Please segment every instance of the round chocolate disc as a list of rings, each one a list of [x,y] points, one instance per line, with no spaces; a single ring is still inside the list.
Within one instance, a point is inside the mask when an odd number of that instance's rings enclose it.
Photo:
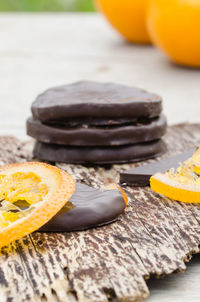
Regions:
[[[161,154],[166,151],[166,147],[165,143],[161,140],[157,140],[155,141],[131,145],[120,146],[104,147],[76,147],[61,145],[41,143],[42,142],[36,142],[33,153],[36,158],[47,161],[54,162],[61,162],[79,164],[93,163],[100,164],[107,164],[120,163],[133,162],[142,160],[154,157]]]
[[[118,119],[122,118],[145,117],[149,118],[158,116],[162,110],[161,97],[159,96],[137,88],[113,83],[101,83],[89,81],[83,81],[52,88],[39,95],[33,103],[32,108],[33,118],[42,121],[50,121],[63,120],[77,118],[95,117],[104,119],[105,118],[111,119],[113,118]]]
[[[125,126],[97,128],[98,127],[87,127],[63,128],[54,126],[49,126],[31,118],[28,119],[27,124],[27,134],[33,137],[41,142],[75,146],[112,146],[133,144],[143,142],[155,140],[161,138],[164,134],[166,130],[166,125],[167,125],[165,116],[161,115],[161,116],[151,121],[144,124],[140,124]]]
[[[64,232],[69,231],[82,230],[93,227],[98,226],[109,223],[115,220],[124,210],[126,206],[125,202],[120,191],[121,190],[111,190],[101,191],[88,186],[77,182],[75,192],[69,202],[46,224],[39,229],[39,231],[44,232]]]

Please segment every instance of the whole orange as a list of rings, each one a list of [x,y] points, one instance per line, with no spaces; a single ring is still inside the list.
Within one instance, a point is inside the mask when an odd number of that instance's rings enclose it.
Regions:
[[[200,67],[200,0],[150,0],[147,9],[147,24],[150,36],[154,44],[162,50],[176,63],[193,67]]]
[[[97,7],[105,15],[108,20],[113,26],[119,32],[128,40],[132,42],[143,43],[149,43],[150,41],[146,26],[145,17],[146,5],[148,0],[96,0]]]

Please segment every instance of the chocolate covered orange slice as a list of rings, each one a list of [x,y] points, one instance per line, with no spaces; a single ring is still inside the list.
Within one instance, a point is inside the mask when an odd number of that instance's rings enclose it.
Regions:
[[[165,173],[157,173],[150,178],[150,185],[152,190],[158,193],[166,196],[172,199],[183,202],[200,203],[200,178],[198,174],[200,161],[199,162],[200,156],[200,149],[198,148],[195,152],[192,157],[188,159],[175,170],[171,169]]]
[[[48,223],[42,226],[39,231],[44,232],[61,232],[83,230],[90,228],[104,225],[110,223],[114,221],[123,213],[127,203],[128,199],[126,194],[117,184],[112,184],[107,187],[103,190],[97,189],[81,183],[77,183],[75,191],[70,200]]]

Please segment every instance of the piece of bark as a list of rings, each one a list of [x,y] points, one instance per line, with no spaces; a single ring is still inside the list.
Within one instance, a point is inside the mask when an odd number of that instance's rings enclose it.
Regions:
[[[129,196],[129,203],[124,214],[119,217],[117,221],[109,225],[80,232],[64,233],[52,233],[44,234],[37,232],[17,241],[8,247],[3,248],[0,257],[0,301],[14,301],[18,302],[37,301],[103,302],[112,301],[143,301],[149,294],[145,280],[152,274],[159,276],[185,270],[185,261],[189,260],[193,253],[199,253],[200,235],[200,205],[178,203],[155,193],[148,188],[132,187],[125,187]],[[58,164],[58,166],[75,175],[76,179],[82,182],[101,189],[110,182],[119,182],[119,172],[145,163],[143,163],[116,165],[108,167],[89,167],[77,165]],[[200,124],[182,124],[170,127],[164,139],[168,146],[168,151],[162,158],[170,156],[194,147],[200,144]],[[32,143],[24,144],[13,138],[0,137],[0,157],[1,163],[20,162],[31,158]],[[156,161],[150,159],[147,163]]]

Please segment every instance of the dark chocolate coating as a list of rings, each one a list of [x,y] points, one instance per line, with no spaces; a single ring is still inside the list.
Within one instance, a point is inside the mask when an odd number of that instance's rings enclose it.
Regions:
[[[153,142],[142,143],[133,145],[110,147],[76,147],[36,142],[33,153],[36,158],[47,161],[54,162],[61,162],[79,164],[93,163],[100,164],[109,164],[118,163],[133,162],[142,160],[154,157],[160,155],[166,151],[166,147],[165,143],[161,140],[151,141]]]
[[[162,100],[160,96],[148,92],[134,87],[111,83],[101,83],[89,81],[81,81],[75,83],[52,88],[47,90],[36,98],[32,105],[32,112],[34,119],[39,120],[44,122],[47,121],[63,120],[75,118],[89,117],[106,118],[116,118],[116,119],[128,117],[158,117],[162,109]]]
[[[75,118],[63,120],[49,121],[43,122],[46,124],[50,126],[66,128],[79,127],[95,126],[96,127],[112,127],[125,125],[129,125],[135,123],[144,123],[148,120],[149,122],[152,118],[153,119],[157,117],[150,118],[146,117],[132,117],[116,118],[112,118],[92,117],[87,117],[77,118],[73,117]]]
[[[83,184],[77,183],[75,192],[70,200],[70,201],[74,207],[70,209],[65,207],[51,219],[48,223],[41,227],[39,231],[44,232],[64,232],[69,231],[82,230],[93,227],[109,223],[116,219],[124,210],[126,206],[125,202],[120,191],[121,190],[111,190],[101,191],[88,186]]]
[[[120,127],[102,128],[89,127],[85,128],[86,127],[67,128],[51,127],[31,118],[28,119],[27,124],[27,134],[33,137],[41,142],[75,146],[112,146],[133,144],[143,142],[155,140],[161,138],[165,134],[167,125],[165,116],[161,115],[161,116],[148,123],[144,124],[132,125]]]
[[[179,165],[180,161],[182,163],[187,159],[192,156],[193,152],[194,153],[195,149],[192,149],[188,151],[160,161],[154,163],[148,164],[127,170],[120,173],[120,183],[126,183],[127,185],[134,186],[147,186],[149,185],[149,181],[151,176],[158,172],[164,173],[165,172],[171,168],[175,168],[176,169]]]

